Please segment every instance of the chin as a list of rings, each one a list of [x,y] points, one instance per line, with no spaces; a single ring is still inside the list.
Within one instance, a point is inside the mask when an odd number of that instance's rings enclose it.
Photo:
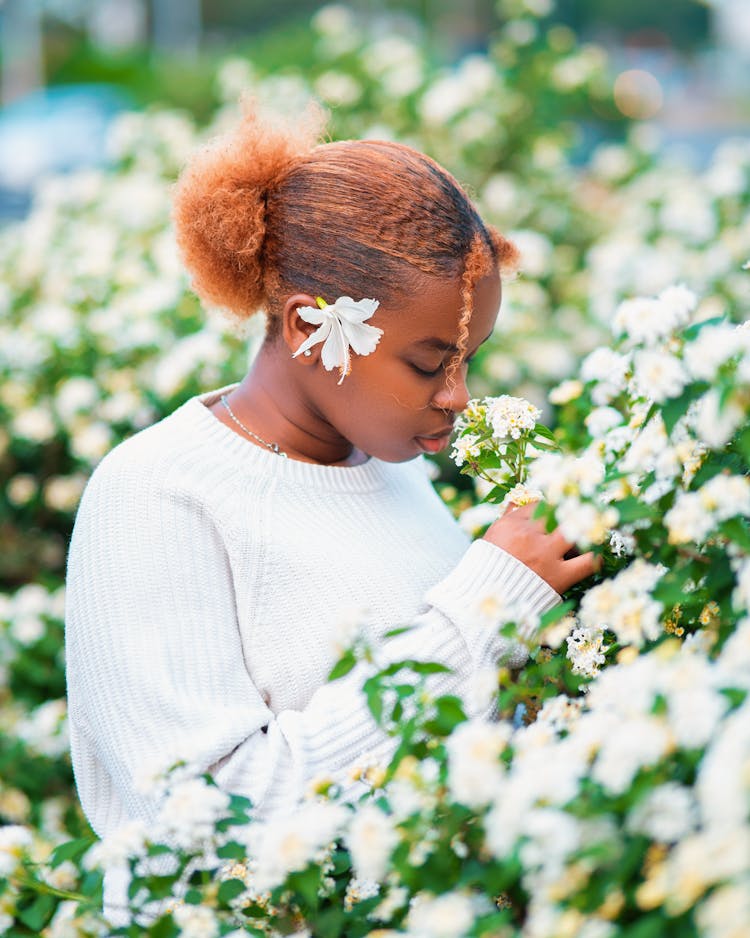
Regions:
[[[370,456],[378,459],[384,462],[397,464],[412,460],[421,455],[423,451],[418,445],[414,439],[402,446],[361,446],[354,444],[359,449],[365,452]]]

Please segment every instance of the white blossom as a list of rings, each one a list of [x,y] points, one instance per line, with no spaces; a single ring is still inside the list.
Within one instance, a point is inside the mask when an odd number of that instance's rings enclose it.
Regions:
[[[703,542],[715,526],[715,519],[712,512],[706,509],[698,492],[678,492],[673,505],[666,513],[664,517],[664,523],[669,531],[668,538],[670,544],[699,543]]]
[[[719,886],[698,904],[694,916],[702,938],[743,938],[750,920],[750,876],[731,884]]]
[[[578,545],[585,546],[603,543],[609,537],[610,531],[618,522],[619,518],[616,508],[608,507],[601,509],[589,502],[582,502],[575,498],[565,498],[558,505],[556,515],[559,527],[566,539]]]
[[[8,876],[12,874],[20,862],[22,857],[32,843],[31,831],[27,828],[19,825],[0,826],[0,876]]]
[[[498,791],[504,774],[504,769],[500,761],[500,756],[510,738],[510,727],[506,724],[492,724],[479,720],[463,722],[453,732],[446,743],[449,769],[448,782],[452,797],[467,806],[476,808],[489,803]]]
[[[746,419],[745,409],[731,398],[722,404],[717,390],[712,388],[707,391],[696,403],[691,412],[691,421],[697,435],[702,442],[712,449],[720,449],[731,439],[735,432],[743,423]]]
[[[481,451],[480,437],[476,434],[466,434],[457,438],[453,443],[453,449],[450,456],[458,467],[462,466],[467,460],[479,458]]]
[[[358,876],[365,879],[381,882],[386,874],[391,854],[400,840],[392,819],[374,805],[366,804],[359,808],[349,826],[346,838],[352,857],[353,864]]]
[[[667,782],[652,789],[639,801],[628,816],[627,823],[628,829],[634,832],[643,834],[655,840],[666,843],[676,843],[695,828],[698,818],[696,801],[690,789],[676,782]]]
[[[468,933],[474,923],[475,913],[473,899],[456,892],[445,892],[438,896],[419,894],[414,898],[407,920],[408,934],[411,938],[461,938]]]
[[[669,749],[671,740],[667,727],[659,719],[649,716],[631,718],[622,724],[617,731],[606,736],[599,751],[592,770],[592,778],[614,794],[622,794],[631,784],[636,773],[643,767],[650,767],[659,761]]]
[[[146,852],[146,843],[148,836],[148,828],[144,821],[134,820],[126,823],[104,837],[87,851],[84,858],[84,865],[86,869],[101,868],[105,870],[125,866],[130,858],[135,858],[144,856]]]
[[[158,822],[160,828],[168,839],[181,846],[189,849],[199,842],[213,835],[216,822],[227,813],[229,805],[229,795],[214,785],[211,785],[202,778],[188,778],[173,785],[160,807]]]
[[[572,673],[588,677],[594,677],[605,662],[605,655],[606,647],[603,643],[603,630],[579,626],[574,628],[566,640],[567,646],[567,658],[571,663]]]
[[[707,325],[702,328],[697,337],[685,345],[683,355],[685,364],[692,377],[697,380],[714,381],[719,368],[740,352],[739,336],[736,327],[727,323],[713,325]]]
[[[638,392],[658,403],[663,403],[671,398],[678,397],[690,378],[680,360],[668,353],[656,350],[647,349],[636,351],[634,358],[633,382]]]
[[[487,398],[487,420],[490,425],[497,440],[519,439],[523,433],[531,431],[535,428],[536,422],[541,415],[541,411],[527,400],[506,395],[493,398]]]
[[[580,370],[581,379],[586,383],[595,382],[592,391],[592,399],[596,405],[607,405],[619,394],[625,390],[626,378],[630,365],[628,358],[608,348],[600,347],[591,352],[583,361]]]
[[[172,914],[175,922],[181,928],[181,938],[218,938],[219,933],[219,922],[213,910],[205,905],[193,905],[179,904]]]
[[[302,870],[312,863],[322,862],[333,842],[343,829],[346,819],[345,809],[340,805],[322,801],[312,801],[301,806],[289,814],[250,824],[245,831],[251,856],[254,861],[253,880],[255,888],[260,892],[269,891],[284,881],[289,873]]]
[[[621,413],[613,407],[605,406],[601,406],[593,409],[584,419],[584,423],[592,438],[599,439],[603,437],[613,428],[623,423],[623,417]]]

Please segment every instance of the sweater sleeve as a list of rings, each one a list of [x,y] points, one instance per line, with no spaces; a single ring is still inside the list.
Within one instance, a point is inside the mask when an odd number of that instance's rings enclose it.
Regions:
[[[193,497],[131,473],[112,479],[113,472],[97,472],[90,482],[79,510],[69,555],[66,606],[66,658],[73,761],[80,798],[94,829],[102,835],[132,817],[152,818],[154,805],[138,783],[139,775],[170,755],[187,755],[226,789],[250,798],[259,817],[289,808],[317,775],[341,776],[366,753],[388,758],[394,744],[373,721],[361,689],[367,673],[361,664],[345,677],[320,687],[302,710],[273,713],[264,702],[245,665],[236,614],[232,570],[221,536],[207,508]],[[470,609],[470,597],[493,590],[540,613],[560,599],[543,580],[510,555],[484,541],[474,543],[451,573],[427,594],[428,607],[410,630],[383,643],[384,660],[414,658],[446,664],[452,672],[431,678],[433,693],[461,693],[475,671],[510,653],[515,664],[523,663],[523,652],[490,629],[476,628]]]

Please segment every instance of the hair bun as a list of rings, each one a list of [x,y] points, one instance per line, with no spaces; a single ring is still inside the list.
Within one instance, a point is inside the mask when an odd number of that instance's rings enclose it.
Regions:
[[[177,240],[184,263],[191,275],[193,289],[207,303],[225,308],[242,317],[252,315],[265,303],[263,245],[266,228],[266,202],[269,191],[297,159],[310,151],[317,141],[322,125],[321,112],[310,107],[305,120],[295,122],[295,126],[259,115],[255,103],[245,107],[242,119],[229,133],[215,140],[192,158],[183,171],[176,185],[173,214]]]

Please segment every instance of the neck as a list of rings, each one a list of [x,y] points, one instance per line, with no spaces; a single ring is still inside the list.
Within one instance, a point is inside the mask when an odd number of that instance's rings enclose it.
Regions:
[[[305,388],[296,380],[301,369],[290,369],[276,346],[266,340],[249,372],[229,397],[231,409],[242,423],[268,443],[276,443],[290,458],[327,465],[354,465],[364,461],[367,457],[358,451],[316,410]],[[214,406],[215,415],[234,430],[238,429],[221,405]]]

